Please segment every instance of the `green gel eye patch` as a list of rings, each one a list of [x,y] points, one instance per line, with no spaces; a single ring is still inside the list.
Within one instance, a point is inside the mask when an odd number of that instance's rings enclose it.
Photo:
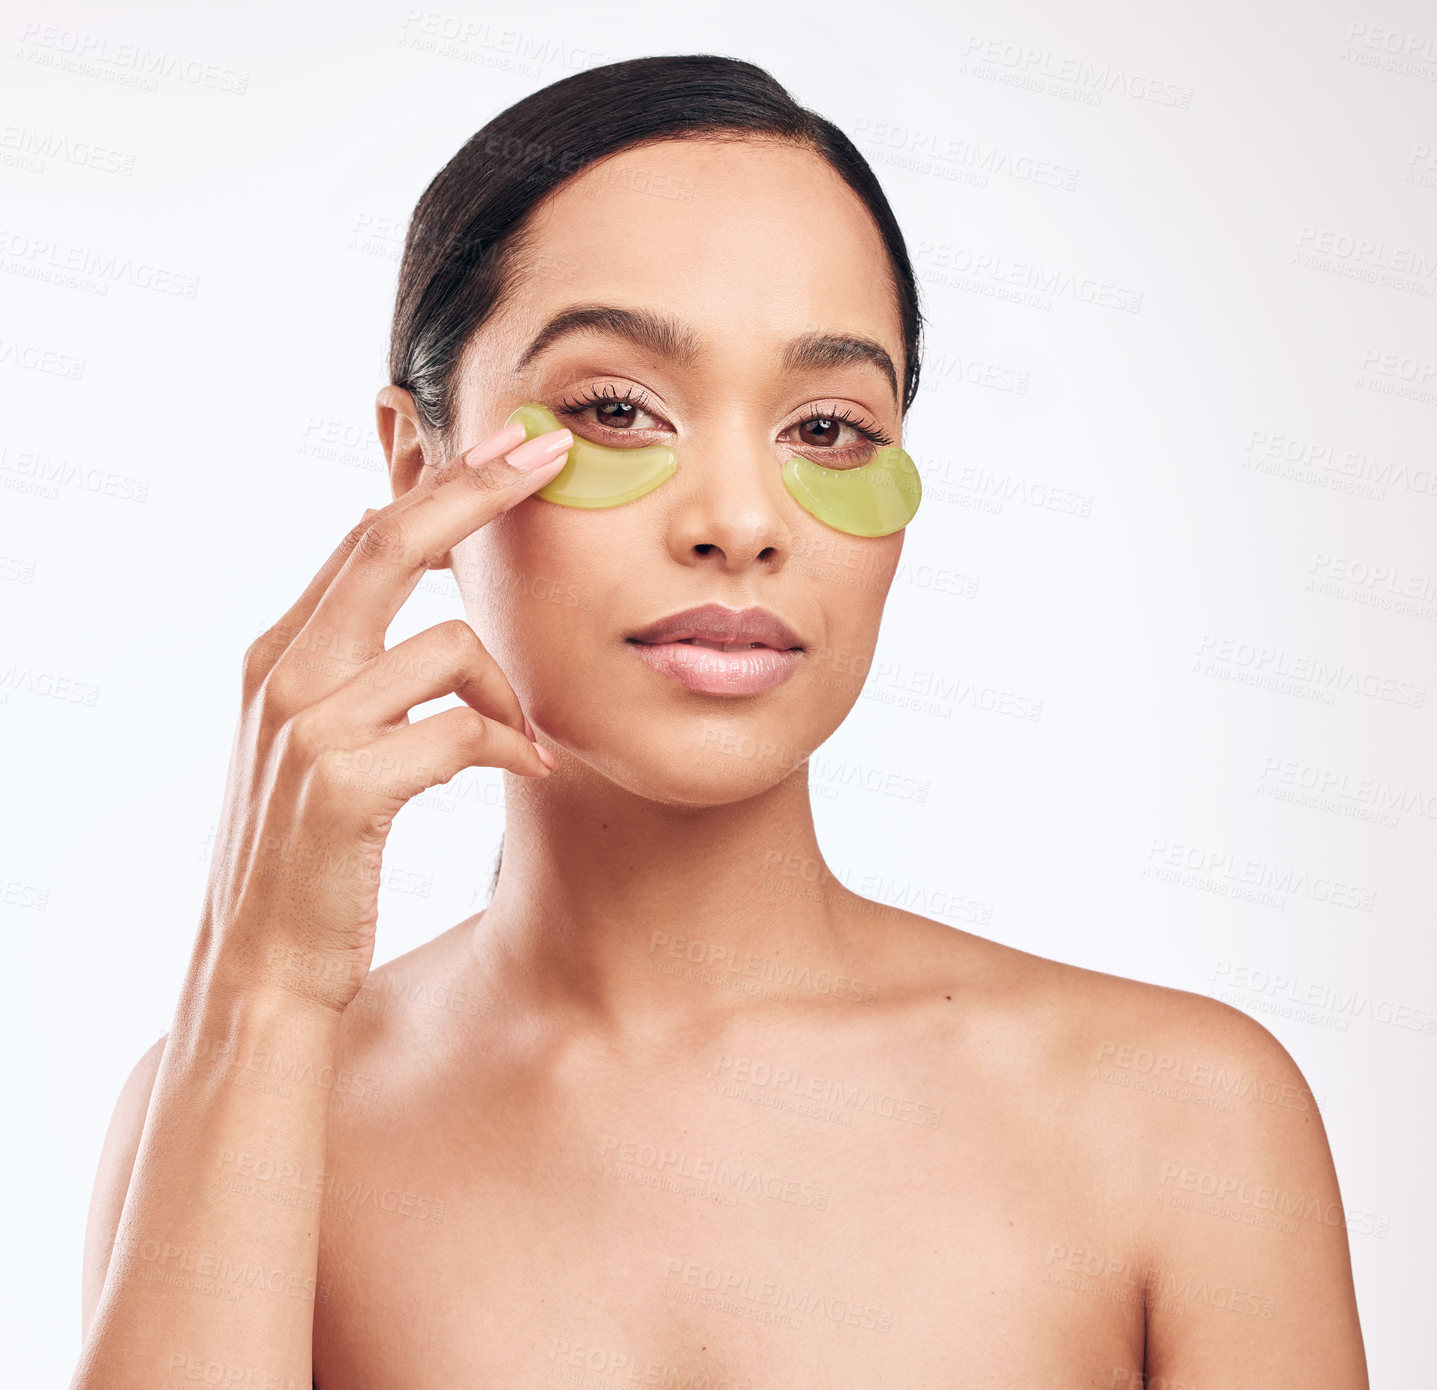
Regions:
[[[661,444],[635,449],[609,448],[575,436],[565,464],[553,480],[532,494],[557,504],[580,508],[604,508],[618,506],[643,496],[669,479],[677,469],[677,455],[671,447]],[[557,418],[548,408],[535,402],[518,407],[505,423],[523,422],[526,440],[560,428]]]
[[[913,459],[899,446],[881,447],[870,461],[863,466],[844,470],[832,469],[802,457],[792,457],[783,465],[782,477],[791,495],[809,513],[828,526],[855,536],[876,537],[888,535],[905,527],[915,515],[921,499],[921,479]]]
[[[789,458],[781,473],[788,491],[805,510],[829,527],[857,536],[880,537],[901,529],[913,519],[921,499],[921,480],[913,460],[900,446],[881,448],[866,465],[839,471],[800,457]],[[553,480],[534,494],[551,502],[579,508],[615,507],[643,496],[669,479],[677,471],[677,453],[667,444],[635,449],[618,449],[599,445],[575,435],[565,466]],[[559,428],[557,417],[543,404],[531,403],[518,407],[505,423],[523,422],[526,440]]]

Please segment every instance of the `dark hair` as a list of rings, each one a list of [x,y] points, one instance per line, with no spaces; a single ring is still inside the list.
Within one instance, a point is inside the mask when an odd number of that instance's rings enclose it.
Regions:
[[[400,267],[389,354],[389,380],[411,392],[423,422],[441,441],[453,444],[455,372],[467,342],[494,312],[521,271],[530,248],[527,220],[547,195],[585,167],[634,145],[658,139],[691,137],[788,142],[810,150],[827,161],[866,205],[884,241],[902,326],[904,360],[901,407],[905,414],[917,393],[923,324],[917,284],[901,232],[874,173],[854,144],[836,125],[796,102],[769,72],[747,61],[711,54],[642,57],[599,66],[563,78],[515,102],[474,134],[434,178],[420,197],[409,225]],[[502,835],[489,896],[497,884],[503,844]]]
[[[511,105],[474,134],[426,187],[409,223],[399,274],[389,353],[389,380],[411,392],[424,424],[441,440],[453,429],[455,371],[465,346],[501,303],[528,252],[527,220],[546,195],[587,166],[638,143],[667,138],[766,139],[797,144],[823,157],[865,203],[885,243],[902,326],[904,357],[902,409],[906,413],[918,389],[922,325],[917,284],[898,223],[870,166],[842,129],[796,102],[767,71],[747,61],[715,54],[641,57],[591,68],[560,79]]]

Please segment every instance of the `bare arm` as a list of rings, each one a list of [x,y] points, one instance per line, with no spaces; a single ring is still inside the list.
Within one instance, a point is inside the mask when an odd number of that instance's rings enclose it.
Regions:
[[[1290,1056],[1262,1026],[1236,1011],[1206,1002],[1206,1040],[1185,1068],[1207,1094],[1230,1097],[1231,1109],[1180,1107],[1188,1113],[1168,1144],[1150,1154],[1145,1199],[1150,1214],[1154,1256],[1147,1292],[1147,1377],[1168,1385],[1261,1387],[1265,1390],[1367,1390],[1368,1378],[1350,1261],[1346,1215],[1321,1116],[1304,1078]]]
[[[75,1379],[76,1385],[157,1386],[185,1374],[186,1367],[224,1365],[223,1376],[241,1384],[300,1384],[309,1374],[318,1251],[318,1212],[265,1201],[236,1176],[239,1154],[308,1174],[324,1171],[328,1090],[320,1080],[333,1059],[340,1014],[327,1006],[307,1006],[297,999],[219,987],[186,994],[166,1046],[146,1053],[123,1091],[103,1154],[87,1236],[84,1306],[85,1348]]]
[[[543,778],[554,762],[535,741],[509,681],[466,622],[441,623],[386,651],[384,637],[398,609],[437,557],[551,480],[567,461],[568,430],[527,442],[519,425],[484,442],[351,530],[287,614],[246,652],[242,704],[200,927],[171,1030],[159,1054],[152,1048],[126,1083],[102,1157],[86,1247],[83,1346],[71,1390],[151,1390],[167,1381],[295,1387],[311,1384],[314,1306],[326,1293],[318,1279],[319,1203],[277,1201],[267,1176],[323,1174],[329,1103],[342,1014],[359,990],[372,962],[382,851],[395,814],[414,796],[477,764]],[[453,693],[465,704],[410,723],[411,707]]]
[[[82,1283],[82,1340],[87,1334],[100,1296],[155,1081],[167,1038],[166,1033],[138,1060],[121,1089],[102,1148],[91,1198],[85,1237]]]

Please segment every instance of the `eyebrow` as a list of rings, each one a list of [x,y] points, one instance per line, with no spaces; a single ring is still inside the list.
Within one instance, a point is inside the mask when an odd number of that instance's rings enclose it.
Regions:
[[[515,376],[524,370],[533,360],[566,336],[582,333],[609,333],[623,338],[652,354],[687,368],[695,365],[703,351],[703,341],[674,318],[641,309],[596,304],[574,306],[557,314],[544,325],[520,355],[514,367]],[[852,335],[814,332],[788,340],[781,362],[786,371],[839,367],[857,363],[872,364],[885,375],[896,403],[898,396],[898,377],[890,354],[876,341]]]

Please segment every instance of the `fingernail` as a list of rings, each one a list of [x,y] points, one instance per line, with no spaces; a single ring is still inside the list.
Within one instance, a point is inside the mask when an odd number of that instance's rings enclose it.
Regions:
[[[552,770],[557,767],[557,761],[551,751],[534,740],[534,745],[541,761]]]
[[[530,722],[526,716],[524,716],[524,727],[526,736],[531,742],[535,741],[534,731]]]
[[[481,466],[514,445],[523,441],[526,431],[522,421],[514,421],[465,452],[464,461],[467,466],[476,468]]]
[[[531,439],[505,455],[507,461],[512,467],[525,471],[536,471],[568,451],[573,442],[572,432],[568,428]]]
[[[378,515],[378,510],[371,508],[365,510],[364,514],[361,520],[361,524],[365,524],[373,517]]]

